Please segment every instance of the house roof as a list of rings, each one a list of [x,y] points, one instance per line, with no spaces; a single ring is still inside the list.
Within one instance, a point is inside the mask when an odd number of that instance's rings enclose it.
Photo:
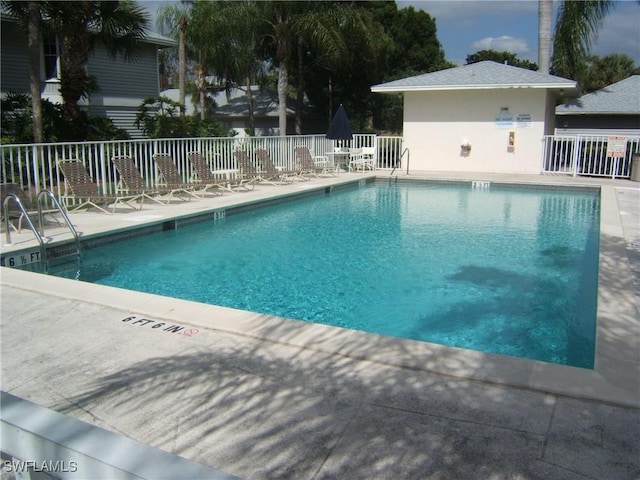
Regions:
[[[207,92],[207,96],[212,97],[216,104],[213,115],[215,116],[236,117],[245,117],[249,115],[246,94],[244,89],[235,88],[231,88],[228,93],[223,90],[213,92]],[[254,116],[259,117],[277,117],[279,105],[277,96],[277,92],[267,89],[261,89],[257,86],[251,86],[253,96],[254,106]],[[178,89],[169,89],[161,92],[161,95],[169,98],[178,102],[179,94]],[[187,95],[186,102],[186,113],[191,114],[196,110],[190,95]],[[295,115],[295,102],[291,99],[287,99],[287,115]]]
[[[217,106],[215,109],[215,115],[236,116],[248,116],[248,110],[247,99],[245,89],[231,88],[228,93],[223,90],[215,92],[214,97]],[[274,90],[268,89],[262,89],[258,86],[252,86],[251,89],[254,103],[253,107],[255,116],[260,117],[278,116],[279,103],[277,94]],[[295,107],[293,99],[287,98],[287,115],[291,115],[295,114]]]
[[[160,46],[161,47],[178,47],[178,41],[155,32],[148,30],[145,35],[140,41],[142,42]],[[14,23],[18,20],[13,16],[5,12],[0,10],[0,20]]]
[[[530,88],[564,90],[564,94],[570,96],[578,96],[577,85],[575,81],[522,68],[498,63],[493,61],[484,61],[462,66],[419,75],[372,86],[371,91],[377,93],[392,93],[414,91],[462,90],[491,89]]]
[[[140,41],[144,42],[158,45],[164,47],[178,47],[178,41],[155,32],[148,31],[145,37]]]
[[[591,114],[603,114],[640,115],[640,75],[634,75],[597,91],[585,95],[566,104],[560,105],[556,107],[556,115],[562,115]]]

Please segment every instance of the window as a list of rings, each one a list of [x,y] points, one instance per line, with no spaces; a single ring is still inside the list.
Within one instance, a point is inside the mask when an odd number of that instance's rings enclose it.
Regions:
[[[56,36],[43,39],[44,67],[45,79],[59,79],[59,44]]]

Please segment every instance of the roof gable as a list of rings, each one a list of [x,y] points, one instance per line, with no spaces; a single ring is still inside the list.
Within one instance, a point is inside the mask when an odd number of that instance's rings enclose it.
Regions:
[[[483,89],[521,88],[533,88],[565,90],[565,94],[570,96],[577,95],[577,85],[575,81],[522,68],[498,63],[493,61],[484,61],[401,79],[371,87],[372,92],[383,93],[391,93],[411,91],[460,90]]]
[[[597,91],[585,95],[566,104],[557,106],[556,109],[556,114],[560,115],[575,114],[631,114],[640,115],[640,75],[634,75]]]

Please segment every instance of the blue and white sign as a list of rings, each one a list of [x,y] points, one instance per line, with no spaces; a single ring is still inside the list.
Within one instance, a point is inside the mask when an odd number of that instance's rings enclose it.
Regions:
[[[507,110],[502,110],[495,116],[495,124],[496,128],[505,129],[512,129],[514,126],[514,116]]]

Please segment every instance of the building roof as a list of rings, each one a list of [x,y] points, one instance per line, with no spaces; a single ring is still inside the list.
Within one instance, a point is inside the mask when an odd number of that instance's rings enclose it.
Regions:
[[[394,93],[410,91],[464,90],[483,89],[530,88],[564,90],[564,94],[570,96],[578,96],[577,85],[575,81],[522,68],[503,64],[492,61],[484,61],[462,66],[419,75],[372,86],[371,91],[377,93]]]
[[[148,29],[144,37],[140,39],[141,42],[146,43],[153,44],[162,47],[178,47],[178,41],[160,34],[149,30]],[[5,12],[0,9],[0,20],[14,23],[18,20],[13,16]]]
[[[634,75],[597,91],[585,95],[566,104],[560,105],[556,107],[556,115],[596,114],[640,115],[640,75]]]
[[[213,113],[214,116],[237,117],[245,117],[249,115],[246,94],[244,89],[236,88],[231,88],[228,93],[224,90],[220,90],[215,92],[207,92],[207,96],[212,97],[215,102],[216,106]],[[253,96],[255,117],[278,117],[279,111],[279,104],[277,96],[277,92],[267,89],[262,89],[258,86],[251,86]],[[169,98],[178,102],[179,94],[178,89],[168,89],[161,92],[161,95]],[[187,95],[186,102],[186,113],[192,115],[196,108],[190,95]],[[295,114],[295,109],[294,100],[287,98],[287,115],[291,116]]]

